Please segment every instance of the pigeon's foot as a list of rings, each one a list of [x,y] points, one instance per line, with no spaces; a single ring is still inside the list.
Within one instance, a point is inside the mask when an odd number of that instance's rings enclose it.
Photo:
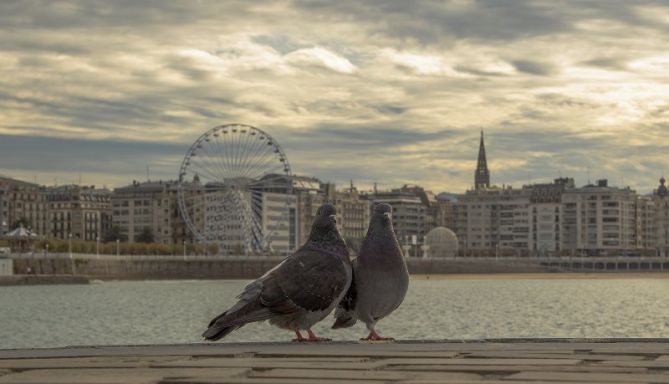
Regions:
[[[329,341],[331,341],[331,339],[327,338],[322,338],[315,335],[311,330],[307,330],[309,336],[306,340],[310,342]]]
[[[396,339],[388,337],[383,337],[380,335],[374,330],[372,330],[366,338],[362,338],[359,340],[364,341],[393,341]]]
[[[300,330],[295,330],[296,338],[291,341],[296,342],[304,342],[308,341],[308,339],[303,337],[299,331]]]

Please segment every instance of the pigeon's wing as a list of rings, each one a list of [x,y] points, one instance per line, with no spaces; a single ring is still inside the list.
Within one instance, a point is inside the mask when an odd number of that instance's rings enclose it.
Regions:
[[[354,259],[352,265],[352,279],[351,283],[347,292],[340,302],[338,307],[345,311],[353,311],[355,308],[357,297],[357,293],[355,281],[355,276],[357,263],[357,259]]]
[[[247,323],[257,321],[261,321],[269,319],[279,313],[290,313],[297,310],[286,305],[281,306],[281,300],[277,300],[274,306],[270,307],[263,302],[262,295],[280,298],[285,296],[276,283],[276,271],[281,268],[287,259],[285,259],[280,263],[268,271],[261,277],[246,285],[243,291],[237,296],[238,302],[234,305],[210,321],[208,328],[202,336],[210,340],[216,340],[224,336]]]
[[[232,307],[212,320],[203,336],[210,340],[218,340],[238,328],[250,322],[261,321],[277,316],[295,313],[301,311],[321,311],[327,309],[347,287],[350,277],[342,260],[333,255],[320,253],[316,251],[301,249],[293,255],[287,258],[260,278],[247,285],[244,290],[238,297],[239,301]]]
[[[355,281],[356,259],[353,263],[351,283],[346,293],[339,303],[335,311],[335,322],[332,327],[334,329],[352,327],[356,322],[355,309],[357,298],[357,293]]]
[[[262,303],[276,313],[291,313],[298,310],[317,311],[327,310],[347,287],[350,281],[350,275],[347,271],[344,261],[335,255],[325,254],[317,250],[301,248],[291,257],[285,260],[279,267],[266,277],[264,289],[260,296]]]
[[[272,317],[274,314],[271,310],[263,306],[260,300],[260,295],[265,286],[262,278],[247,285],[242,293],[236,297],[240,300],[230,308],[210,321],[207,330],[203,333],[203,337],[209,340],[217,340],[225,336],[235,330],[250,322],[266,320]]]

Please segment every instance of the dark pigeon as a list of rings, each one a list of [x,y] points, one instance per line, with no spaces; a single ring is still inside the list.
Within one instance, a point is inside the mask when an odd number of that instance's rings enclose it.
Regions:
[[[332,327],[334,329],[350,327],[360,320],[364,322],[370,332],[364,340],[389,340],[376,333],[375,326],[378,321],[387,316],[400,306],[404,299],[408,288],[409,276],[405,260],[393,229],[391,218],[392,207],[384,202],[375,206],[366,237],[362,245],[358,256],[353,262],[353,281],[347,293],[339,304],[335,314],[335,322]]]
[[[296,333],[297,341],[312,341],[325,340],[317,337],[310,328],[331,313],[349,288],[352,278],[352,271],[347,247],[336,226],[335,209],[332,204],[325,204],[319,208],[313,223],[308,241],[292,255],[258,279],[247,285],[242,293],[237,297],[239,301],[233,306],[212,320],[203,335],[206,340],[218,340],[248,323],[267,320],[272,324]],[[300,334],[300,330],[307,330],[309,337],[305,338]]]

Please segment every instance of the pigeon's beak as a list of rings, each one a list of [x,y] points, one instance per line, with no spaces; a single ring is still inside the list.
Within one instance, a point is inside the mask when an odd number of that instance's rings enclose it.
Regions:
[[[390,212],[387,212],[383,213],[384,217],[389,218],[387,219],[391,219],[391,214]]]
[[[337,220],[336,222],[336,215],[330,215],[329,217],[332,222],[336,224]]]

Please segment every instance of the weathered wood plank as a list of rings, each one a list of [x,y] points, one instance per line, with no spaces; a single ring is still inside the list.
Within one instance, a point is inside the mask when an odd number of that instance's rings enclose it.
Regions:
[[[171,369],[127,368],[120,369],[106,368],[90,368],[86,369],[44,369],[30,370],[8,374],[0,377],[0,383],[5,384],[114,384],[122,383],[131,384],[150,384],[157,383],[163,380],[173,378],[183,378],[207,380],[208,378],[241,376],[246,374],[247,369]]]
[[[657,374],[604,373],[581,373],[563,372],[545,371],[543,372],[521,372],[510,376],[509,379],[514,380],[531,380],[549,383],[556,381],[577,381],[595,383],[651,383],[656,384],[665,383],[669,383],[669,375]]]
[[[135,384],[233,383],[246,384],[267,383],[324,384],[351,381],[356,384],[388,382],[397,383],[505,383],[622,383],[669,383],[669,353],[661,352],[669,349],[669,340],[643,342],[639,340],[602,342],[586,340],[554,341],[512,341],[508,343],[497,341],[493,343],[478,342],[318,343],[258,343],[99,347],[84,347],[41,350],[0,350],[0,384],[14,383],[33,384],[91,383],[100,384],[124,382]]]

